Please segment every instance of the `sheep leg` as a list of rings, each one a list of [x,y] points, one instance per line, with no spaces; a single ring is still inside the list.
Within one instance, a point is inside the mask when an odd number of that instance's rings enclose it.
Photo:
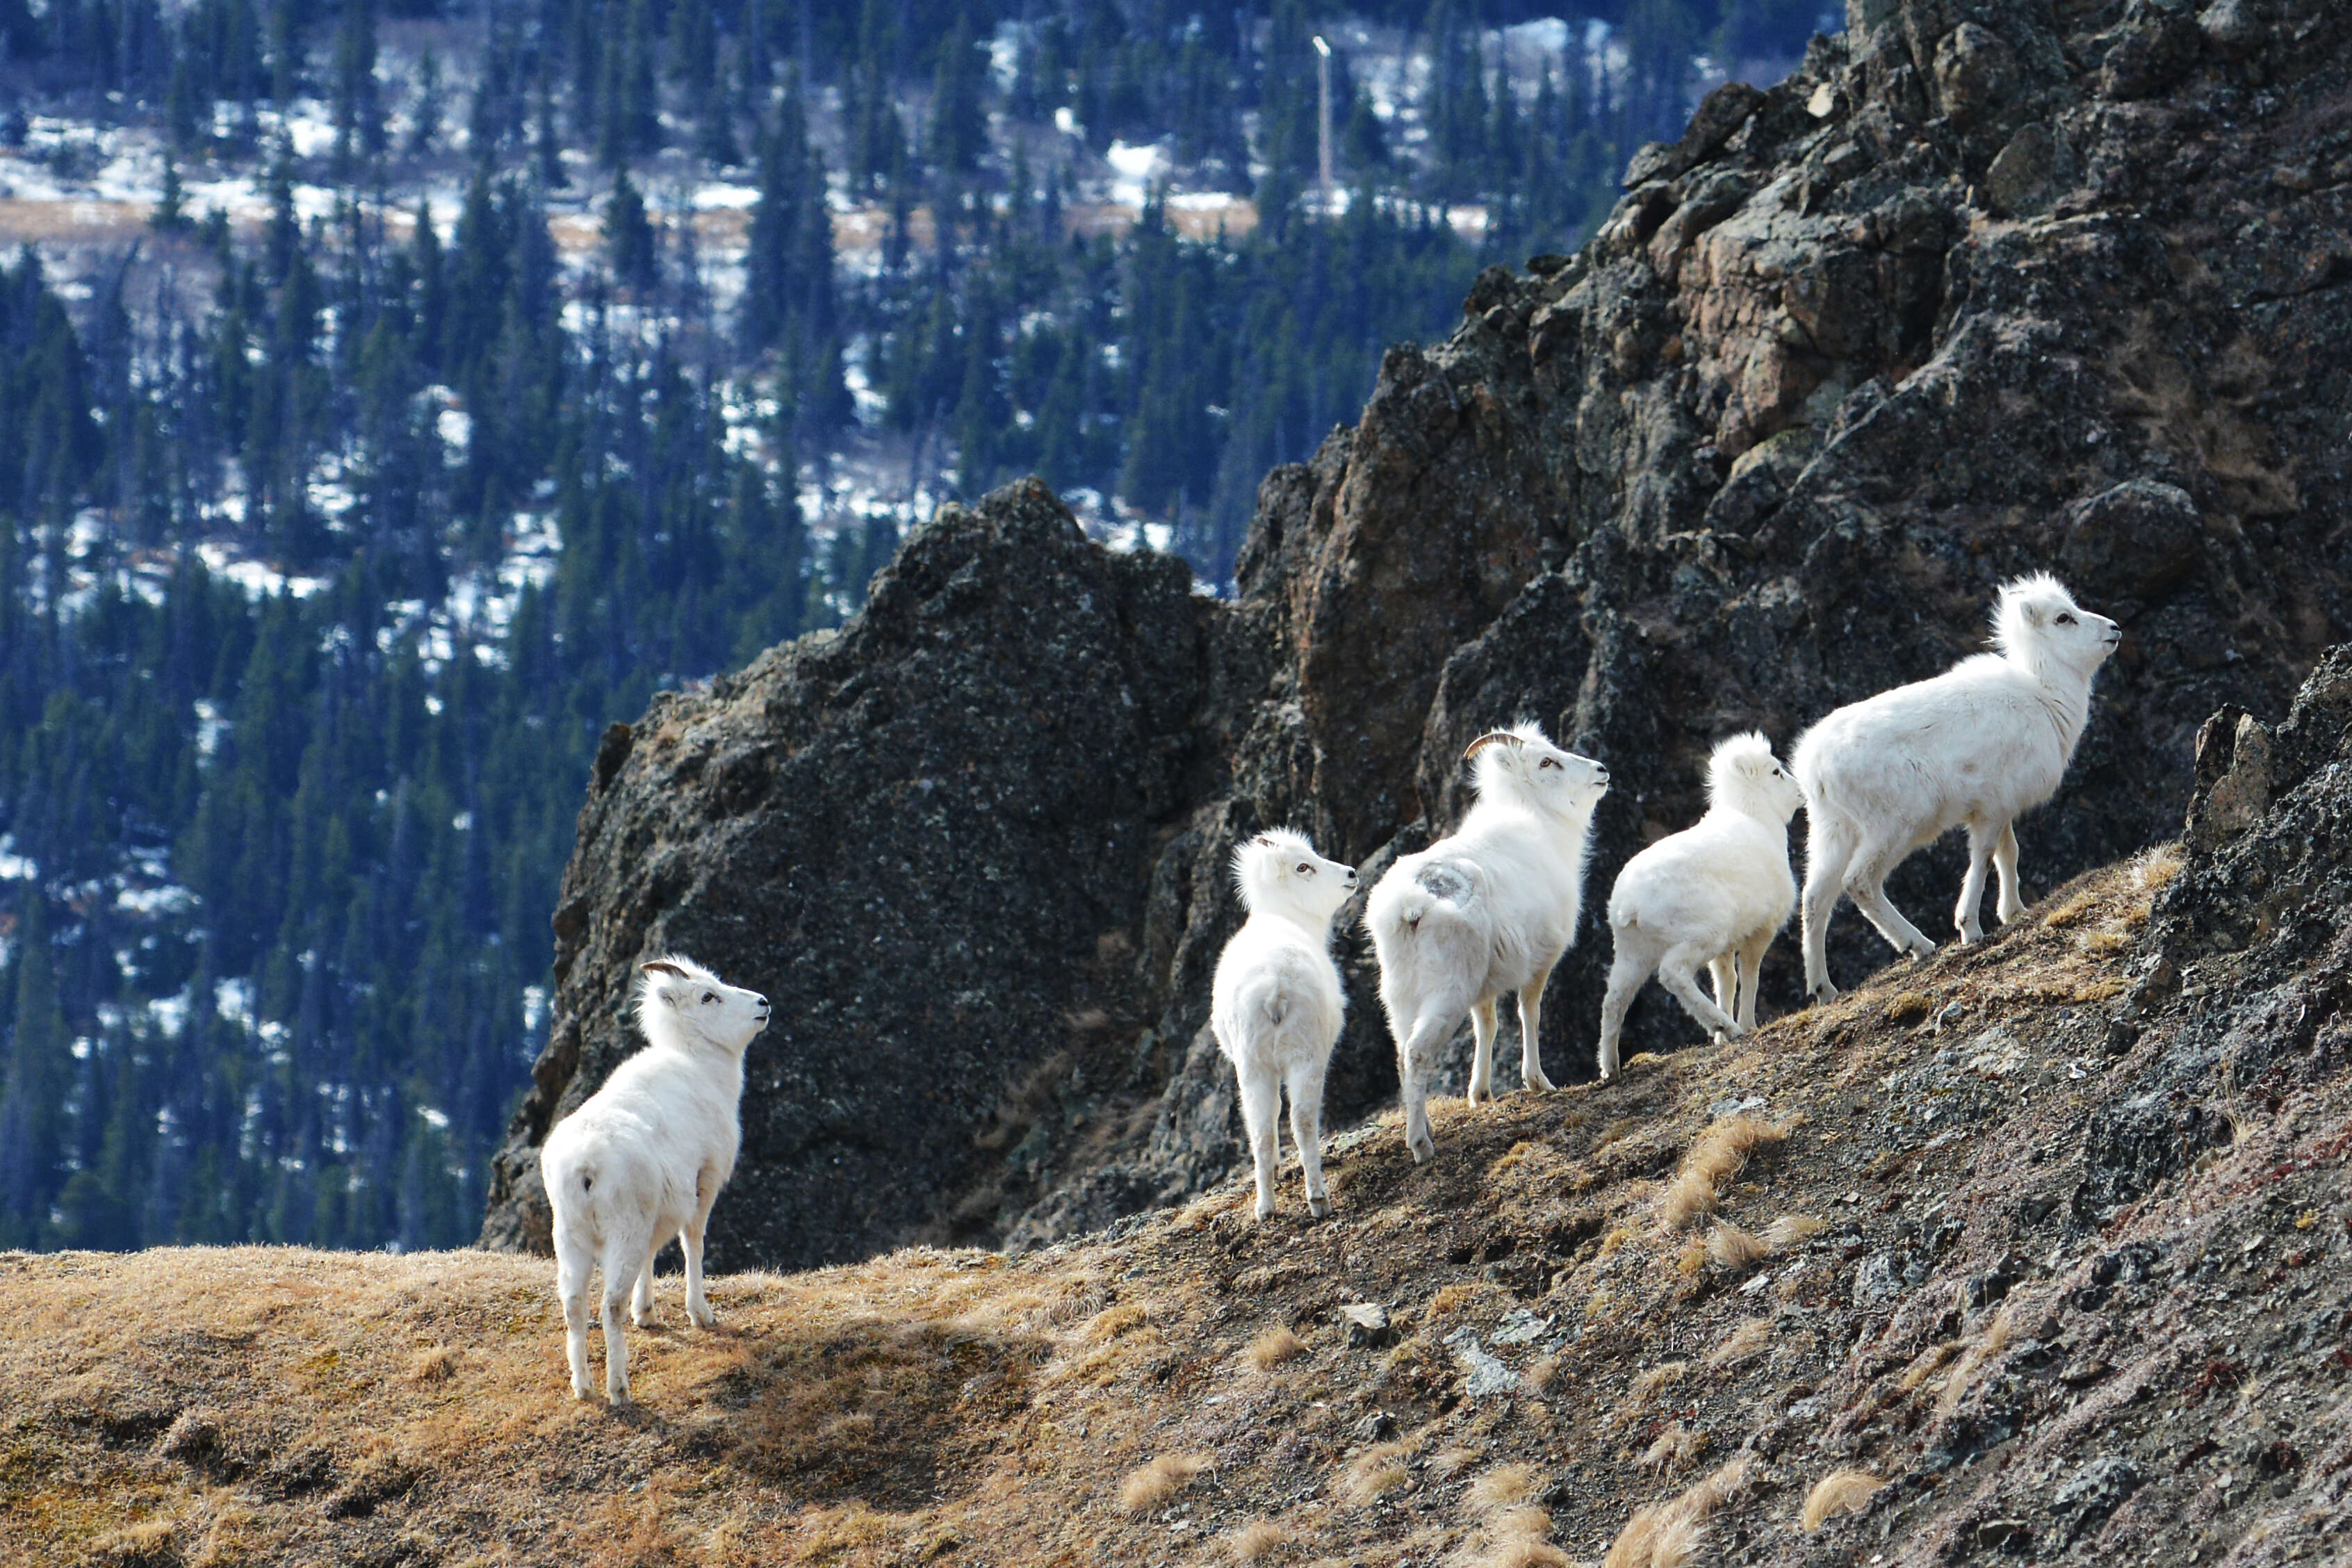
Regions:
[[[604,1276],[600,1314],[607,1357],[606,1389],[608,1401],[615,1405],[629,1403],[630,1392],[623,1315],[638,1278],[631,1268],[646,1256],[646,1250],[636,1237],[608,1240],[600,1261]]]
[[[1739,953],[1740,975],[1738,989],[1738,1018],[1743,1027],[1752,1030],[1757,1026],[1756,1009],[1760,979],[1760,963],[1773,939],[1774,932],[1769,929],[1753,937],[1744,945]]]
[[[1707,967],[1717,1006],[1727,1013],[1736,1015],[1737,982],[1737,949],[1727,951],[1710,961]]]
[[[1551,1092],[1556,1087],[1545,1071],[1540,1058],[1539,1026],[1542,999],[1552,970],[1548,965],[1544,972],[1518,991],[1517,1000],[1522,1036],[1522,1070],[1523,1089]]]
[[[663,1239],[657,1235],[646,1251],[642,1267],[636,1275],[630,1309],[632,1322],[641,1327],[649,1323],[654,1312],[654,1261]]]
[[[1320,1142],[1320,1121],[1327,1062],[1318,1061],[1296,1066],[1287,1076],[1291,1125],[1302,1166],[1305,1189],[1309,1212],[1318,1218],[1328,1216],[1331,1208],[1322,1168]]]
[[[1901,955],[1926,956],[1933,954],[1936,944],[1903,916],[1884,893],[1883,881],[1906,853],[1899,846],[1881,841],[1866,845],[1848,866],[1844,879],[1844,891],[1868,921]]]
[[[1818,1005],[1835,1001],[1840,993],[1828,975],[1825,951],[1826,929],[1843,888],[1841,879],[1856,842],[1849,824],[1830,816],[1824,807],[1809,804],[1809,815],[1812,819],[1809,836],[1806,879],[1801,900],[1801,942],[1807,996]]]
[[[1254,1062],[1239,1075],[1240,1099],[1253,1158],[1255,1189],[1255,1216],[1262,1222],[1274,1214],[1278,1160],[1278,1128],[1280,1114],[1280,1085],[1277,1074],[1270,1068]]]
[[[1979,942],[1984,938],[1979,917],[1987,868],[1994,851],[1998,835],[1990,834],[1981,823],[1970,822],[1968,826],[1969,861],[1955,910],[1955,922],[1963,944]]]
[[[1602,1007],[1598,1052],[1599,1080],[1605,1084],[1616,1079],[1619,1069],[1619,1043],[1623,1020],[1633,1000],[1655,969],[1655,956],[1629,948],[1624,931],[1620,931]]]
[[[1490,998],[1473,1006],[1471,1012],[1475,1041],[1474,1066],[1467,1091],[1467,1100],[1472,1105],[1493,1100],[1492,1076],[1495,1037],[1499,1030],[1496,1000]]]
[[[1416,1164],[1424,1163],[1433,1155],[1433,1142],[1427,1112],[1427,1085],[1438,1054],[1451,1034],[1459,1016],[1458,1012],[1432,1010],[1419,1014],[1399,1045],[1401,1095],[1405,1113],[1405,1134],[1408,1146]]]
[[[565,1342],[572,1396],[576,1399],[586,1399],[590,1394],[586,1342],[588,1317],[586,1297],[591,1258],[576,1243],[569,1246],[558,1241],[557,1286],[565,1322]]]
[[[1705,955],[1696,943],[1685,942],[1672,946],[1661,959],[1657,971],[1659,981],[1701,1026],[1720,1038],[1736,1038],[1746,1032],[1742,1026],[1708,999],[1696,984],[1696,973]]]
[[[681,1228],[680,1239],[686,1263],[688,1310],[690,1320],[706,1328],[715,1325],[715,1315],[709,1307],[704,1287],[703,1254],[708,1218],[723,1179],[716,1168],[708,1165],[697,1174],[697,1207],[692,1218]]]
[[[2019,848],[2012,824],[2004,823],[1991,856],[1999,877],[1998,917],[2004,925],[2013,921],[2023,912],[2018,872]]]

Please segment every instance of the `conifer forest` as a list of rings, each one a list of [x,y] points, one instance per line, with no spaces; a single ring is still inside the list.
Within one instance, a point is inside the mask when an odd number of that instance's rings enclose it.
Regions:
[[[1727,77],[1774,80],[1843,16],[1815,0],[1357,0],[1346,9],[1094,0],[0,0],[0,1247],[128,1248],[178,1241],[411,1248],[464,1244],[479,1227],[486,1171],[546,1029],[551,912],[599,734],[663,689],[707,679],[777,641],[842,623],[905,531],[938,505],[1036,472],[1111,543],[1181,553],[1206,593],[1225,588],[1261,477],[1356,417],[1388,343],[1444,335],[1481,266],[1574,248],[1608,211],[1633,149],[1677,133],[1700,93]],[[1332,182],[1321,182],[1321,68],[1328,73]]]

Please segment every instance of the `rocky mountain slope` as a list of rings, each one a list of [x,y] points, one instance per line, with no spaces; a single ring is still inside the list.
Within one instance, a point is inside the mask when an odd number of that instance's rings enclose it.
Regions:
[[[1437,1159],[1414,1168],[1393,1118],[1331,1141],[1332,1219],[1307,1221],[1291,1179],[1274,1221],[1253,1222],[1245,1183],[1024,1256],[922,1247],[807,1273],[716,1279],[717,1331],[684,1327],[674,1275],[632,1346],[639,1406],[618,1415],[568,1399],[549,1265],[480,1252],[391,1257],[263,1249],[0,1257],[0,1562],[114,1563],[612,1562],[1064,1564],[1103,1558],[1157,1563],[1564,1564],[2088,1563],[2276,1564],[2342,1561],[2352,1539],[2352,646],[2334,651],[2275,728],[2230,710],[2203,731],[2187,837],[2070,881],[1981,948],[1947,951],[1737,1043],[1631,1058],[1622,1083],[1436,1108]]]
[[[2352,314],[2352,17],[2324,1],[1852,0],[1847,30],[1769,93],[1731,85],[1708,97],[1680,142],[1643,151],[1616,214],[1584,252],[1484,274],[1445,344],[1392,349],[1360,422],[1265,482],[1232,605],[1188,596],[1162,566],[1094,550],[1034,484],[947,511],[907,542],[862,621],[834,641],[780,649],[703,694],[672,697],[607,741],[559,914],[557,1028],[499,1164],[485,1239],[520,1246],[544,1230],[535,1144],[628,1047],[617,1009],[630,963],[672,943],[777,996],[789,1021],[755,1058],[746,1160],[712,1242],[730,1266],[841,1260],[908,1237],[1038,1245],[1217,1180],[1238,1152],[1231,1092],[1205,1027],[1209,970],[1239,913],[1222,868],[1240,836],[1288,822],[1370,873],[1447,827],[1462,807],[1459,749],[1478,730],[1531,714],[1620,780],[1600,816],[1593,883],[1699,809],[1698,763],[1723,732],[1759,725],[1782,743],[1832,706],[1935,670],[1979,646],[1992,589],[2014,572],[2050,567],[2126,629],[2066,789],[2021,828],[2028,887],[2048,888],[2173,832],[2191,785],[2192,737],[2219,705],[2276,712],[2326,646],[2352,633],[2344,417]],[[1393,1095],[1393,1063],[1360,942],[1349,952],[1353,1012],[1329,1084],[1333,1116],[1361,1116]],[[1607,934],[1590,924],[1549,997],[1544,1053],[1555,1079],[1588,1076]],[[1950,847],[1909,866],[1890,890],[1935,930],[1958,874]],[[1634,1013],[1629,1049],[1686,1043],[1688,1023],[1653,995]],[[1832,956],[1843,982],[1883,959],[1849,914]],[[1795,1002],[1793,942],[1767,961],[1767,1009]]]

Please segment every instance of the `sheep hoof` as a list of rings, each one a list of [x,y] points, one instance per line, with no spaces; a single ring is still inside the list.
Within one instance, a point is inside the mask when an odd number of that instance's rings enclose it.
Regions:
[[[1553,1092],[1557,1087],[1545,1075],[1538,1074],[1525,1080],[1523,1087],[1527,1089],[1538,1092]]]
[[[1818,1005],[1825,1005],[1838,1000],[1843,994],[1832,983],[1823,979],[1811,993],[1811,1001]]]
[[[715,1311],[706,1305],[698,1310],[689,1310],[689,1316],[693,1322],[698,1326],[707,1329],[715,1327],[716,1321]]]
[[[1418,1142],[1409,1141],[1408,1147],[1416,1166],[1427,1163],[1433,1156],[1433,1141],[1425,1139]]]
[[[1275,1211],[1275,1206],[1271,1201],[1261,1200],[1255,1204],[1254,1211],[1256,1219],[1262,1223],[1271,1219]]]
[[[1328,1217],[1332,1211],[1332,1206],[1327,1195],[1310,1195],[1307,1201],[1310,1214],[1318,1219]]]

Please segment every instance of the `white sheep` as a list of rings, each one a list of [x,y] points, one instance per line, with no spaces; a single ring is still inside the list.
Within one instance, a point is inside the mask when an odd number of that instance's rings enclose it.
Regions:
[[[1319,857],[1305,835],[1278,829],[1257,837],[1235,851],[1232,872],[1249,916],[1221,954],[1213,986],[1212,1027],[1220,1047],[1234,1066],[1255,1169],[1257,1218],[1267,1219],[1275,1209],[1281,1093],[1286,1086],[1309,1210],[1318,1218],[1330,1213],[1320,1158],[1320,1113],[1327,1065],[1343,1020],[1344,1000],[1338,971],[1328,952],[1330,921],[1357,886],[1353,868]]]
[[[1773,754],[1768,738],[1758,731],[1728,738],[1716,746],[1706,769],[1709,807],[1697,825],[1652,844],[1629,860],[1617,877],[1609,905],[1615,951],[1602,1008],[1598,1056],[1601,1081],[1616,1077],[1622,1020],[1636,994],[1653,973],[1695,1019],[1717,1037],[1735,1037],[1753,1027],[1761,958],[1794,908],[1797,889],[1789,862],[1787,824],[1803,801],[1801,788]],[[1711,1004],[1695,983],[1698,967],[1709,968],[1716,996]]]
[[[1963,942],[1980,941],[1979,911],[1988,859],[1999,868],[1999,917],[2004,924],[2021,912],[2013,819],[2055,793],[2085,726],[2095,674],[2121,640],[2116,622],[2082,610],[2054,577],[2035,574],[2002,585],[1992,618],[1994,652],[1969,657],[1941,676],[1884,692],[1829,714],[1800,739],[1792,764],[1806,794],[1810,834],[1801,918],[1807,993],[1823,1002],[1840,994],[1828,977],[1824,949],[1827,924],[1842,890],[1900,953],[1927,955],[1936,945],[1891,905],[1882,885],[1904,858],[1957,826],[1969,830],[1970,862],[1954,915]]]
[[[549,1132],[541,1155],[541,1173],[553,1211],[553,1237],[572,1394],[588,1397],[586,1291],[592,1264],[603,1269],[602,1322],[606,1350],[606,1396],[617,1405],[630,1393],[620,1309],[634,1289],[630,1317],[642,1326],[653,1311],[653,1255],[672,1234],[681,1237],[687,1269],[688,1312],[701,1326],[715,1321],[702,1287],[703,1240],[709,1215],[739,1155],[743,1051],[770,1019],[770,1004],[757,993],[730,986],[688,959],[674,955],[642,964],[635,1010],[648,1046],[622,1063],[600,1089]]]
[[[1549,1089],[1538,1047],[1540,1002],[1549,975],[1577,935],[1592,812],[1608,789],[1609,771],[1600,763],[1556,747],[1533,722],[1480,736],[1464,753],[1475,766],[1476,802],[1454,834],[1423,851],[1400,858],[1374,888],[1364,917],[1381,964],[1381,994],[1397,1046],[1408,1147],[1418,1164],[1434,1152],[1426,1111],[1427,1083],[1439,1052],[1466,1012],[1473,1019],[1475,1050],[1469,1098],[1490,1099],[1496,1000],[1507,991],[1516,994],[1522,1032],[1522,1079],[1528,1089]]]

